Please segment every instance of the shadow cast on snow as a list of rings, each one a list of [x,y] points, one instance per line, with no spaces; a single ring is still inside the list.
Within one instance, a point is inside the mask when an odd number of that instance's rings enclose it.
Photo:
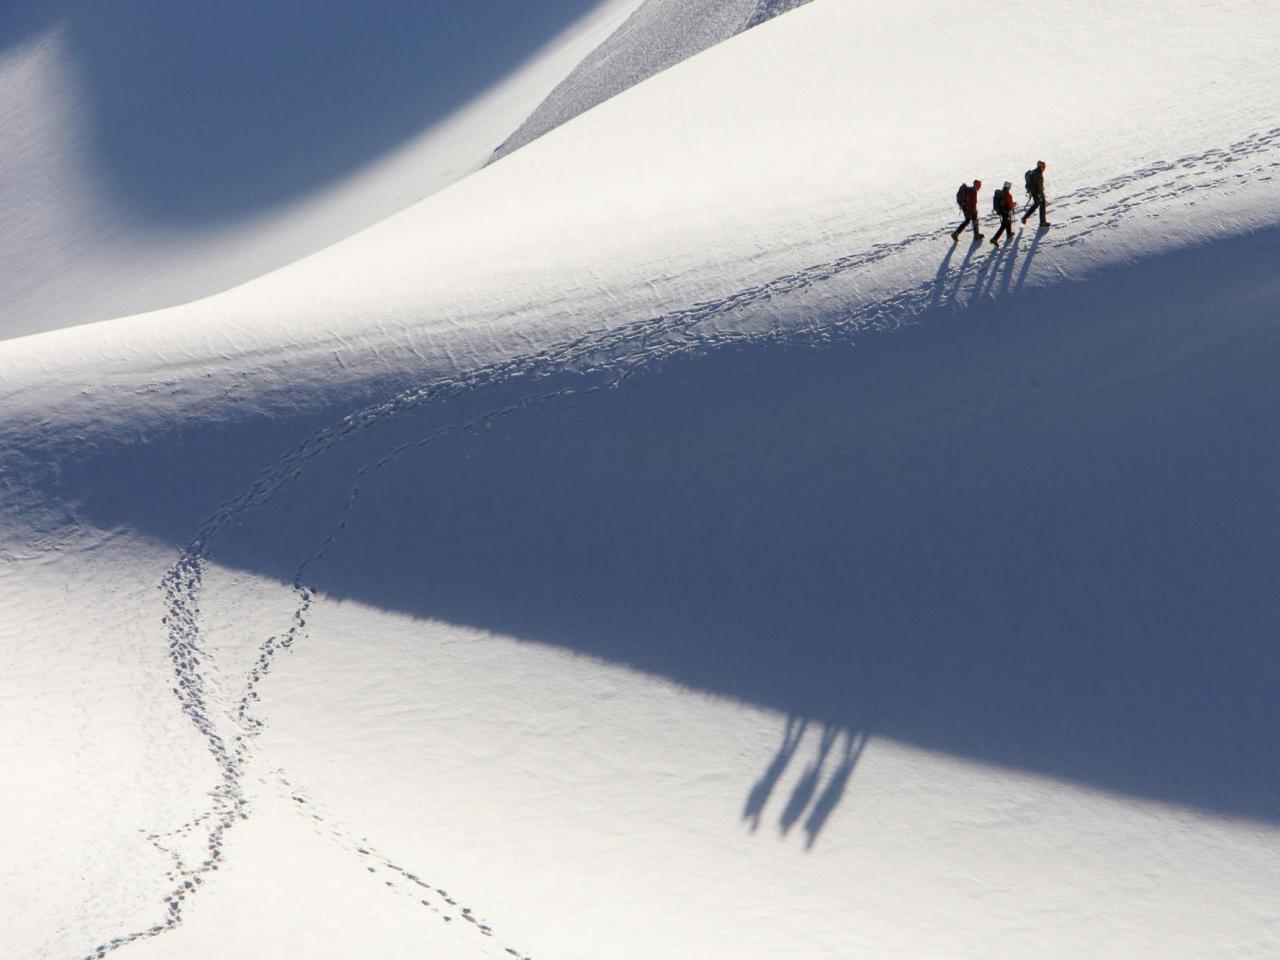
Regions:
[[[806,731],[821,728],[819,751],[777,813],[783,832],[800,825],[811,845],[841,799],[868,734],[1121,792],[1235,815],[1280,820],[1280,645],[1280,545],[1279,336],[1274,326],[1276,283],[1258,275],[1256,247],[1280,244],[1274,232],[1143,262],[1071,287],[975,300],[963,311],[940,304],[903,329],[822,343],[764,342],[681,356],[635,372],[614,388],[541,402],[409,451],[365,477],[347,526],[306,580],[326,594],[565,647],[789,714],[779,752],[747,794],[742,817],[757,827]],[[98,525],[129,524],[183,544],[202,515],[310,425],[265,422],[194,429],[126,448],[95,449],[63,464],[56,489]],[[389,420],[332,449],[277,499],[216,545],[214,559],[288,580],[336,522],[356,469],[445,423],[467,421],[518,396],[508,384]],[[979,280],[1001,292],[1019,283],[1014,245]],[[951,296],[941,270],[934,293]],[[584,379],[564,372],[551,385]]]
[[[177,3],[167,0],[6,0],[0,26],[0,51],[43,31],[58,27],[86,97],[95,165],[125,210],[144,220],[176,225],[232,220],[280,205],[323,188],[430,128],[511,72],[591,8],[595,0],[541,0],[537,3],[441,0],[261,0],[227,3]]]

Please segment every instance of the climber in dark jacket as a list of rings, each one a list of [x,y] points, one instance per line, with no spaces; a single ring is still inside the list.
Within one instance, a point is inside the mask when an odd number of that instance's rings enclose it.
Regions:
[[[1044,160],[1039,160],[1035,168],[1026,172],[1025,177],[1025,184],[1028,195],[1033,202],[1026,210],[1021,221],[1025,225],[1033,213],[1039,212],[1039,224],[1042,229],[1048,228],[1052,225],[1047,220],[1047,213],[1044,178],[1044,172],[1047,165]]]
[[[957,202],[965,218],[963,223],[951,234],[953,242],[958,242],[959,236],[972,221],[975,241],[980,242],[984,236],[979,230],[978,215],[978,193],[982,185],[981,180],[974,179],[972,186],[963,183],[956,194]]]
[[[1000,220],[1000,227],[992,240],[992,247],[999,247],[1001,236],[1012,237],[1011,219],[1015,208],[1010,182],[1005,181],[1002,189],[997,190],[993,198],[993,208]]]

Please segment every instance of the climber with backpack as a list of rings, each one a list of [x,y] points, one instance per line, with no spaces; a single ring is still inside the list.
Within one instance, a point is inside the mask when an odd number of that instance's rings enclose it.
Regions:
[[[1010,181],[1005,181],[1002,188],[995,191],[993,195],[993,211],[999,216],[1001,226],[992,240],[992,246],[998,248],[1001,236],[1012,238],[1012,232],[1011,219],[1016,205],[1012,194]]]
[[[963,222],[951,235],[954,244],[958,242],[959,236],[972,221],[975,243],[980,243],[984,236],[979,230],[977,197],[982,184],[981,180],[975,179],[972,185],[962,183],[956,194],[956,202],[965,218]]]
[[[1028,196],[1032,202],[1025,211],[1021,221],[1025,225],[1033,213],[1039,212],[1039,225],[1042,230],[1047,229],[1051,226],[1046,217],[1047,211],[1045,193],[1044,174],[1047,164],[1041,159],[1035,167],[1025,173],[1025,185]]]

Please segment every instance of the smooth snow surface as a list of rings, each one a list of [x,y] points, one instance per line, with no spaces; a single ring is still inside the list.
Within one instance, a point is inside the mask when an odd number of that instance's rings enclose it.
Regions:
[[[1280,26],[1268,2],[999,2],[970,17],[938,17],[936,4],[814,1],[663,71],[420,203],[293,265],[187,306],[62,330],[56,301],[32,315],[51,332],[0,343],[0,884],[5,948],[15,956],[593,958],[1265,958],[1280,955],[1280,647],[1280,508],[1273,479],[1280,473],[1280,129],[1274,111]],[[1002,250],[949,241],[957,183],[1015,181],[1040,156],[1047,160],[1052,231],[1024,229]],[[994,138],[971,80],[996,22],[1020,38],[1009,74],[1039,79],[1030,102],[1011,79],[1007,136]]]
[[[635,8],[639,0],[474,0],[375,0],[358,4],[288,0],[202,5],[153,0],[6,0],[0,22],[0,233],[0,339],[181,303],[217,292],[313,252],[414,203],[479,167],[554,87]]]

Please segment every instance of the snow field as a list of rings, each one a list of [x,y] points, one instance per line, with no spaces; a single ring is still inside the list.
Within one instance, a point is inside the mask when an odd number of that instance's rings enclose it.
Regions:
[[[13,135],[0,144],[0,299],[0,338],[10,338],[168,306],[216,293],[316,251],[405,207],[482,166],[492,152],[583,57],[625,20],[640,0],[554,0],[535,7],[489,2],[459,10],[455,4],[386,2],[370,9],[284,0],[220,11],[179,10],[159,0],[131,0],[110,12],[81,0],[15,0],[17,18],[0,25],[0,116]]]
[[[923,3],[878,10],[820,0],[663,73],[429,200],[317,255],[205,302],[4,344],[5,701],[19,717],[3,749],[21,768],[6,889],[25,891],[9,941],[30,955],[77,956],[165,920],[172,868],[140,831],[182,832],[183,855],[198,863],[223,800],[206,741],[175,705],[158,582],[185,559],[202,569],[177,611],[192,615],[212,729],[237,736],[248,692],[260,727],[236,783],[238,819],[217,838],[221,862],[173,929],[128,943],[120,955],[402,955],[661,956],[1266,957],[1277,945],[1274,662],[1274,369],[1279,136],[1269,109],[1275,35],[1264,3],[1094,6],[1010,3],[940,24]],[[1053,229],[994,252],[946,243],[948,200],[960,178],[1012,179],[1040,155],[1049,160]],[[1007,147],[996,147],[968,82],[996,22],[1028,36],[1010,66],[1037,74],[1046,111],[1020,113]],[[131,883],[88,883],[75,866]]]

